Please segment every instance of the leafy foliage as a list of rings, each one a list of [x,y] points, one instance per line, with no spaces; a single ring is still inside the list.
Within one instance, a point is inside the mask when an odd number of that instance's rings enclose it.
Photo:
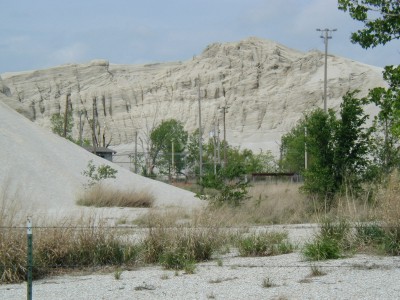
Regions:
[[[349,224],[345,221],[333,222],[329,220],[325,220],[321,225],[321,229],[320,233],[316,236],[315,240],[309,243],[305,244],[302,252],[305,257],[309,260],[316,261],[320,260],[333,259],[337,259],[342,257],[351,252],[352,249],[350,239],[349,241],[350,228]]]
[[[346,93],[342,100],[339,120],[331,109],[327,114],[319,109],[311,113],[298,123],[294,129],[282,138],[283,165],[287,167],[292,171],[303,173],[305,181],[303,188],[307,193],[319,195],[321,199],[328,199],[328,206],[330,206],[334,195],[339,192],[344,183],[349,183],[354,188],[360,188],[360,184],[368,170],[369,164],[368,153],[369,155],[371,130],[364,127],[367,118],[362,109],[365,99],[357,99],[355,95],[357,91]],[[305,146],[306,144],[309,164],[308,169],[304,170],[304,158]],[[307,137],[305,133],[305,127],[307,131]]]
[[[361,1],[347,0],[338,0],[338,8],[344,11],[348,11],[351,17],[356,20],[364,23],[365,28],[353,33],[351,37],[352,42],[360,44],[364,48],[375,47],[381,44],[384,45],[389,42],[400,37],[400,23],[399,19],[400,15],[400,2],[397,0],[365,0]]]
[[[87,169],[82,172],[82,175],[87,176],[89,181],[88,184],[89,187],[94,185],[102,180],[110,178],[116,178],[116,173],[119,172],[111,167],[112,166],[106,165],[101,165],[97,167],[93,164],[93,160],[90,160],[87,165]]]
[[[239,206],[244,200],[248,199],[248,190],[249,184],[245,182],[238,181],[238,182],[225,183],[217,186],[218,194],[211,196],[210,201],[213,205],[220,206],[226,204],[233,206]]]
[[[66,136],[64,136],[64,126],[65,120],[64,115],[60,114],[53,114],[50,119],[52,132],[55,133],[72,141],[72,134],[71,136],[73,125],[73,118],[72,111],[70,111],[67,115],[67,117]]]
[[[400,80],[400,67],[389,66],[385,68],[384,75],[384,79],[390,84],[388,89],[380,87],[372,89],[369,94],[369,101],[373,103],[379,108],[379,112],[377,116],[375,116],[374,123],[377,133],[375,136],[375,142],[376,146],[374,156],[376,164],[382,166],[383,173],[387,174],[400,165],[399,149],[397,146],[400,141],[400,92],[399,88]]]
[[[305,160],[306,134],[306,123],[307,115],[306,118],[301,119],[295,127],[291,129],[291,131],[286,134],[282,136],[280,149],[282,154],[282,158],[280,162],[280,168],[292,172],[296,172],[302,174],[304,173],[305,163],[304,165]]]
[[[388,82],[390,88],[376,88],[371,90],[368,97],[370,102],[374,103],[379,107],[380,111],[374,122],[375,128],[384,134],[376,134],[375,139],[376,148],[373,154],[375,161],[379,166],[378,168],[386,174],[398,166],[400,162],[398,145],[400,136],[400,100],[399,95],[400,67],[386,66],[383,75],[384,79]],[[364,23],[364,28],[353,33],[351,39],[353,43],[358,43],[364,48],[374,47],[380,45],[384,45],[389,42],[400,38],[400,2],[396,0],[365,0],[361,1],[347,0],[338,0],[338,9],[349,12],[351,18],[360,21]]]
[[[182,124],[176,120],[172,119],[170,120],[164,121],[157,127],[153,129],[150,135],[151,143],[151,150],[150,148],[152,162],[153,166],[158,166],[162,172],[171,174],[173,166],[175,168],[177,173],[180,173],[184,167],[184,158],[182,155],[185,149],[188,137],[188,133],[184,129]],[[174,166],[172,164],[172,154],[174,157]]]

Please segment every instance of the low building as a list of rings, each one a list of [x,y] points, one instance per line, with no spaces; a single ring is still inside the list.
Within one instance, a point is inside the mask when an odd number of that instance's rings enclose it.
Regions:
[[[111,162],[112,162],[113,156],[113,155],[117,153],[117,152],[109,148],[103,147],[95,147],[91,146],[87,147],[87,146],[82,148],[90,152]]]

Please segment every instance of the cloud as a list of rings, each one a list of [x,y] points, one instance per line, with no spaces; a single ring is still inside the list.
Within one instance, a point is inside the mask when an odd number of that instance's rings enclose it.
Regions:
[[[50,56],[50,63],[51,65],[58,64],[71,63],[82,62],[85,58],[88,51],[87,46],[81,43],[74,43],[74,44],[55,50]]]

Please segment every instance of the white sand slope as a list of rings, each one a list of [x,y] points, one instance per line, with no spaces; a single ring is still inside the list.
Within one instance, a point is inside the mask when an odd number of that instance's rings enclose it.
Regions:
[[[155,206],[172,206],[195,207],[202,205],[202,201],[196,198],[193,193],[137,175],[90,153],[78,146],[60,137],[55,135],[36,125],[0,101],[0,160],[1,164],[0,181],[0,189],[6,189],[17,192],[16,198],[22,198],[24,204],[40,209],[68,209],[76,208],[75,202],[88,179],[82,175],[82,171],[87,168],[88,161],[93,160],[95,165],[107,164],[118,170],[117,178],[113,180],[107,180],[107,184],[115,186],[122,190],[134,190],[138,191],[145,190],[150,192],[156,197]]]

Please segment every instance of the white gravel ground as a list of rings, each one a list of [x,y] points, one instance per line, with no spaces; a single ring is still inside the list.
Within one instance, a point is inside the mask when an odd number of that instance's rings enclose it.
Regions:
[[[222,258],[222,266],[218,266],[216,260],[198,264],[195,274],[184,274],[181,270],[178,275],[174,271],[164,270],[159,266],[146,267],[131,271],[124,271],[119,280],[115,279],[114,273],[79,276],[61,276],[35,281],[33,287],[33,298],[45,300],[64,299],[219,299],[400,299],[400,257],[376,257],[364,255],[357,255],[352,258],[315,263],[326,275],[315,277],[310,276],[311,270],[310,263],[304,261],[299,253],[293,253],[272,257],[253,258],[231,257]],[[0,285],[0,299],[17,300],[26,298],[26,284]],[[269,280],[273,287],[263,287],[264,280]]]
[[[33,282],[33,299],[47,300],[78,299],[238,299],[400,299],[400,257],[385,257],[365,255],[356,255],[350,258],[312,263],[305,261],[299,252],[271,257],[240,257],[233,252],[218,258],[223,262],[219,267],[217,258],[211,261],[197,264],[195,274],[186,274],[182,271],[177,272],[165,269],[159,266],[150,266],[128,271],[123,271],[120,280],[115,279],[115,272],[103,273],[95,273],[88,275],[74,275],[57,276]],[[289,231],[289,236],[291,240],[296,242],[305,241],[315,232],[315,225],[307,226],[276,226],[277,230],[285,229]],[[0,285],[0,299],[17,300],[26,298],[26,283],[21,284]],[[320,276],[311,276],[311,266],[315,266],[326,275]],[[264,287],[264,281],[269,281],[272,287]]]

